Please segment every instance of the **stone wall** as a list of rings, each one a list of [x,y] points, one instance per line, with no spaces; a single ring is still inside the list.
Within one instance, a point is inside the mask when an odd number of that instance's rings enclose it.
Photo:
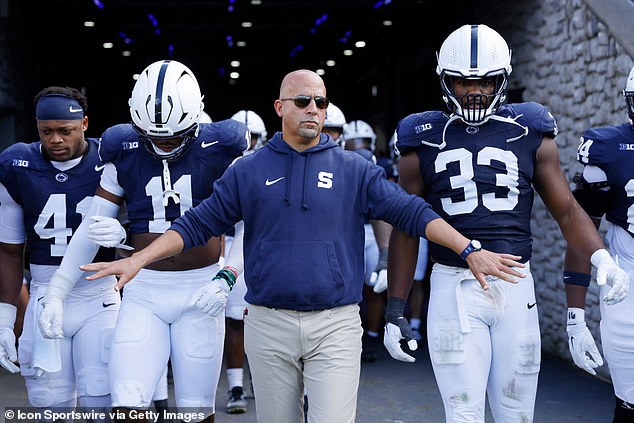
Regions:
[[[522,90],[524,101],[536,101],[548,107],[556,117],[560,131],[556,139],[559,146],[562,167],[569,180],[577,169],[575,154],[580,134],[588,127],[621,123],[627,120],[626,106],[621,93],[634,60],[611,34],[606,22],[602,22],[583,0],[560,0],[540,1],[509,2],[499,1],[492,9],[499,14],[491,17],[492,26],[505,36],[513,52],[513,71],[509,88]],[[556,224],[539,198],[535,202],[532,224],[534,239],[531,269],[535,278],[544,350],[570,359],[565,330],[565,294],[562,280],[563,258],[565,251],[565,243]],[[600,349],[598,290],[593,280],[587,300],[586,319]],[[603,365],[600,374],[604,377],[609,377],[607,366]]]

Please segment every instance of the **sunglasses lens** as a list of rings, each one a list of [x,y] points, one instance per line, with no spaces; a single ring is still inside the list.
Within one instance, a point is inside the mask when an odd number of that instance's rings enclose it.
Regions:
[[[310,103],[312,99],[312,97],[308,96],[298,96],[294,98],[294,103],[296,107],[301,108],[306,108]]]
[[[329,104],[329,100],[325,97],[315,97],[315,101],[316,105],[319,109],[325,109],[327,108]]]

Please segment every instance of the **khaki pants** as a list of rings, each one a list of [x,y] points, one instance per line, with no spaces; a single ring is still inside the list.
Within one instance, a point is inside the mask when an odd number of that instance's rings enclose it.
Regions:
[[[362,331],[358,305],[354,304],[326,310],[305,312],[248,305],[248,313],[245,317],[245,349],[248,357],[255,393],[257,418],[259,423],[300,423],[304,421],[303,404],[304,386],[309,400],[308,419],[310,423],[353,423],[355,419],[360,370],[361,339]]]

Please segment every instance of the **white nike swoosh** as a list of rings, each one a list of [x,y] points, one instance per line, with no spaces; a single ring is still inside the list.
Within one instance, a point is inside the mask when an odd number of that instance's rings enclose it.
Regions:
[[[101,171],[105,168],[105,164],[100,166],[99,165],[95,165],[94,169],[96,172],[100,172]]]
[[[82,112],[83,110],[82,108],[76,109],[75,109],[71,106],[69,106],[69,112],[73,113]]]
[[[285,178],[286,177],[282,177],[272,180],[267,179],[265,182],[265,185],[268,186],[272,185],[276,183]]]
[[[213,145],[217,144],[220,141],[214,141],[209,143],[203,142],[201,143],[201,147],[204,148],[206,148]]]

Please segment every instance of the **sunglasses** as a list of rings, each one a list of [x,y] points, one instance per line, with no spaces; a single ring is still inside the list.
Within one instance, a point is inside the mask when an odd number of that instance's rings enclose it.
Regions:
[[[319,96],[314,97],[307,95],[299,95],[292,98],[283,98],[279,100],[284,101],[292,100],[297,108],[306,108],[314,98],[317,108],[322,109],[326,109],[329,104],[329,99],[325,97]]]

